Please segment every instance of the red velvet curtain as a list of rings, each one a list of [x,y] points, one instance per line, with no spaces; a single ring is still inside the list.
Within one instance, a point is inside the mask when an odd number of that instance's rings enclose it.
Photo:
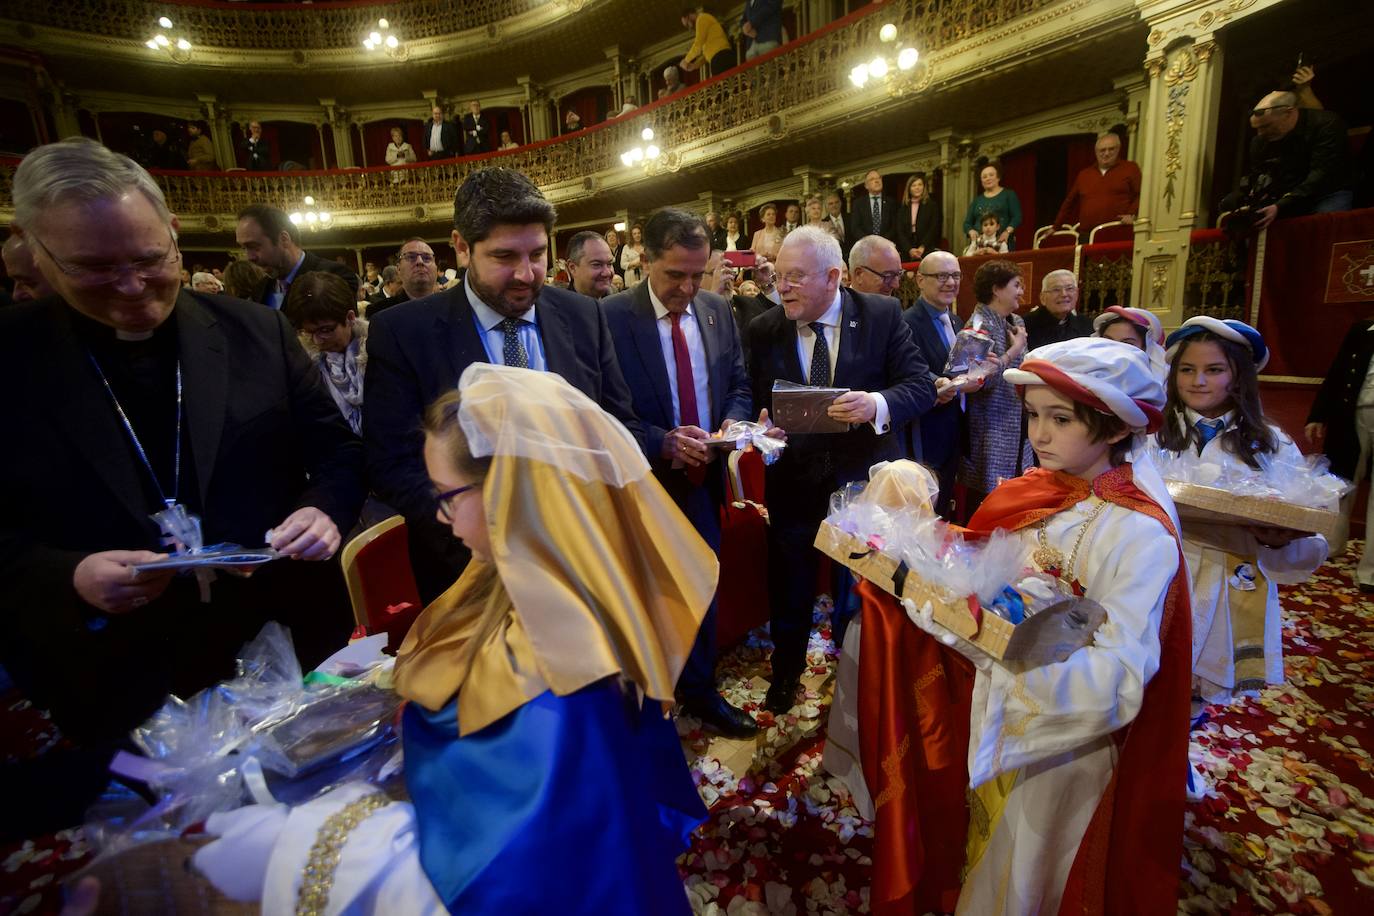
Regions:
[[[613,95],[608,87],[600,86],[581,89],[560,99],[557,116],[559,133],[567,132],[565,119],[569,110],[576,111],[581,119],[579,129],[590,127],[606,119]]]
[[[1079,172],[1095,163],[1095,152],[1096,138],[1091,135],[1081,135],[1069,138],[1066,147],[1066,189],[1072,186]]]
[[[1002,172],[1001,185],[1017,193],[1023,217],[1016,234],[1016,248],[1029,248],[1037,225],[1036,167],[1038,158],[1033,146],[1019,149],[1004,155],[1000,161]],[[976,193],[981,193],[981,184],[978,184]]]

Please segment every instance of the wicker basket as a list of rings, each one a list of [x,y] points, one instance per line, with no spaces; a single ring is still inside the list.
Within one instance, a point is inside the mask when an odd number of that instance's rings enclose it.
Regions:
[[[86,876],[95,876],[101,884],[96,914],[157,914],[161,916],[246,916],[260,912],[257,904],[239,903],[225,897],[206,879],[194,872],[189,866],[190,857],[212,838],[196,837],[161,840],[133,846],[115,855],[99,860],[67,880],[70,886]]]
[[[1168,479],[1167,487],[1177,506],[1181,522],[1193,521],[1219,525],[1262,526],[1287,529],[1299,532],[1321,534],[1329,541],[1335,539],[1341,520],[1340,513],[1286,503],[1276,499],[1235,494],[1223,489]]]

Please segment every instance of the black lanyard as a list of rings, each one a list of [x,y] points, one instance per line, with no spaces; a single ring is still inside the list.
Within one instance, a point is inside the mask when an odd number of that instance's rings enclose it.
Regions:
[[[177,397],[176,434],[174,457],[174,477],[172,497],[168,498],[158,478],[143,446],[101,366],[93,354],[88,351],[88,355],[104,386],[118,415],[121,420],[161,499],[167,508],[171,508],[177,503],[179,494],[182,439],[182,415],[183,393],[181,368],[179,358],[176,367],[176,393]]]

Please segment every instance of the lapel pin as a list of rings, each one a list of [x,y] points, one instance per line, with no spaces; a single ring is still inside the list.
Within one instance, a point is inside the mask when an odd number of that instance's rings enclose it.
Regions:
[[[708,315],[708,325],[713,326],[715,325],[714,315]]]
[[[858,327],[858,320],[851,320],[849,323],[849,328],[854,329]]]

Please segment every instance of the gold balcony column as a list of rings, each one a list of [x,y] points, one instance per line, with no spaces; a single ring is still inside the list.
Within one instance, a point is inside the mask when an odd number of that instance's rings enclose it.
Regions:
[[[1223,70],[1223,52],[1220,29],[1282,0],[1252,0],[1245,2],[1178,0],[1136,0],[1136,5],[1150,29],[1144,66],[1148,97],[1142,111],[1130,156],[1140,164],[1143,176],[1139,215],[1135,221],[1131,305],[1156,311],[1166,328],[1182,324],[1184,291],[1191,230],[1209,226],[1214,193],[1211,182],[1215,149],[1215,133]]]
[[[320,105],[324,108],[326,119],[334,140],[335,168],[349,168],[354,166],[350,129],[346,110],[332,99],[319,99]],[[320,125],[322,145],[324,125]]]
[[[943,222],[951,248],[956,252],[962,251],[966,243],[962,230],[963,220],[973,196],[973,164],[975,148],[971,137],[958,135],[952,128],[930,132],[929,137],[940,145],[940,165],[944,182],[941,196]]]
[[[324,130],[325,126],[324,122],[317,121],[313,123],[317,130],[321,155],[321,168],[327,169],[332,166],[329,165],[327,151],[325,145],[325,135]],[[337,148],[336,150],[336,159],[337,157]]]
[[[197,98],[201,103],[204,115],[209,127],[211,142],[221,169],[229,169],[237,165],[231,134],[229,112],[218,103],[215,95],[198,93]]]
[[[618,45],[603,49],[605,55],[612,65],[613,75],[611,86],[613,93],[613,107],[612,116],[623,106],[625,93],[624,93],[622,64]]]
[[[58,140],[82,135],[78,116],[79,100],[75,94],[53,82],[44,94],[53,117],[53,121],[57,136],[53,138]],[[42,123],[35,113],[35,127]],[[40,129],[37,135],[41,138],[44,132]]]

